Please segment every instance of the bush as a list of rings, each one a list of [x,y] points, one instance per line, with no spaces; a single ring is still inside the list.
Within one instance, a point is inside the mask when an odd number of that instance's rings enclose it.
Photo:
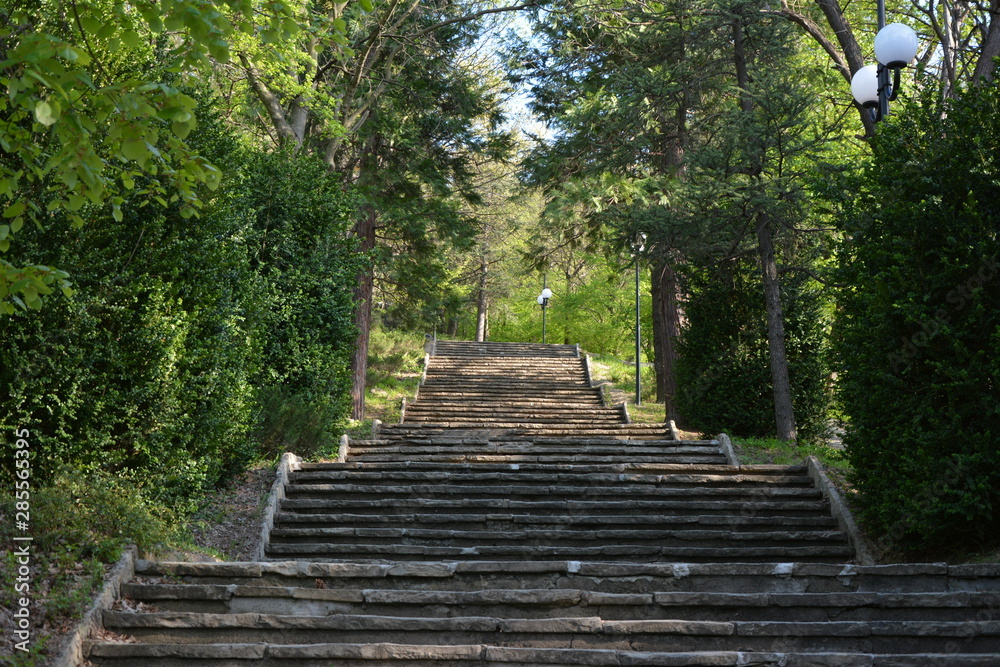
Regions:
[[[679,358],[677,366],[678,406],[688,428],[710,434],[726,431],[740,437],[770,437],[776,433],[764,299],[760,284],[759,269],[752,261],[732,261],[710,269],[692,268],[686,272],[688,300],[685,306],[685,321],[678,346]],[[782,301],[792,398],[800,443],[815,442],[827,432],[828,385],[821,295],[801,277],[789,276],[782,283]]]
[[[1000,180],[1000,88],[992,84],[968,91],[942,109],[930,102],[904,109],[893,122],[883,124],[873,145],[874,154],[862,176],[848,187],[860,193],[848,210],[841,281],[854,286],[843,293],[836,343],[841,375],[839,386],[844,408],[850,419],[845,441],[863,503],[863,514],[887,549],[928,552],[964,545],[997,544],[1000,539],[1000,361],[996,352],[1000,347]]]
[[[138,182],[134,196],[123,204],[120,222],[105,209],[85,211],[91,221],[76,231],[62,220],[44,231],[27,226],[17,238],[26,262],[69,268],[76,286],[75,299],[51,298],[44,309],[0,318],[0,433],[29,429],[34,479],[48,480],[63,463],[92,471],[103,470],[147,486],[148,493],[169,506],[191,509],[191,498],[244,468],[253,458],[296,443],[311,451],[334,444],[349,407],[349,352],[354,340],[351,291],[358,263],[347,233],[352,217],[352,198],[320,160],[241,148],[206,105],[191,144],[224,170],[223,186],[209,198],[198,220],[185,219],[177,205],[152,204]],[[7,436],[0,445],[0,470],[10,470],[14,438]],[[253,441],[253,434],[265,435],[266,445]]]

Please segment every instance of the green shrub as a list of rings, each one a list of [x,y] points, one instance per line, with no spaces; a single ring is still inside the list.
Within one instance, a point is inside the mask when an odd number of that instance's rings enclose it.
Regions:
[[[753,261],[734,261],[708,269],[691,268],[687,271],[686,286],[689,296],[685,309],[686,321],[678,344],[679,360],[677,365],[678,405],[687,428],[709,434],[725,431],[741,437],[770,437],[776,432],[765,309],[758,268]],[[826,433],[829,396],[826,380],[828,375],[820,294],[798,275],[783,279],[781,296],[785,326],[785,340],[793,404],[800,442],[808,443],[819,439]]]
[[[874,153],[862,176],[848,187],[859,193],[845,217],[846,240],[840,281],[853,286],[843,292],[836,336],[842,403],[850,419],[845,441],[863,503],[864,517],[882,537],[882,548],[929,552],[964,545],[1000,544],[1000,355],[1000,238],[1000,88],[994,84],[966,91],[943,109],[932,101],[902,109],[893,122],[882,124],[873,146]]]

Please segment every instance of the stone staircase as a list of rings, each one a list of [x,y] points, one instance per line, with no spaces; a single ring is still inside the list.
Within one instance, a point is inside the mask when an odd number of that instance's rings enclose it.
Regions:
[[[710,441],[539,435],[537,425],[478,429],[408,421],[371,441],[351,442],[344,462],[302,463],[289,454],[284,458],[260,563],[176,563],[139,561],[116,606],[103,614],[104,635],[84,647],[93,665],[424,666],[518,665],[523,667],[585,665],[907,667],[1000,665],[1000,566],[923,564],[877,566],[856,564],[856,554],[811,461],[799,466],[729,466],[723,439]],[[524,358],[531,348],[490,346],[490,358]],[[576,349],[553,346],[544,353],[573,363]],[[448,359],[475,354],[456,345]]]
[[[444,428],[487,429],[537,437],[602,437],[662,439],[671,437],[668,429],[661,425],[631,425],[624,405],[606,407],[599,387],[592,386],[588,360],[580,355],[578,346],[507,343],[466,343],[437,340],[426,360],[425,372],[415,400],[405,402],[401,424],[389,426],[380,435],[388,438],[422,432],[423,426],[432,425]]]

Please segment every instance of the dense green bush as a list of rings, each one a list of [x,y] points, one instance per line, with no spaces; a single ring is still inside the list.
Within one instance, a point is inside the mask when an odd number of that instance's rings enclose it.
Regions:
[[[850,425],[845,440],[867,518],[887,549],[930,550],[998,542],[1000,534],[1000,447],[1000,280],[1000,88],[995,84],[966,91],[944,109],[931,102],[903,110],[895,120],[880,126],[872,160],[852,188],[860,193],[848,211],[841,281],[852,286],[843,293],[836,343],[841,374],[839,388]]]
[[[333,441],[347,409],[348,351],[353,339],[351,288],[357,265],[347,230],[352,216],[351,199],[319,160],[241,147],[205,105],[193,145],[226,173],[221,189],[207,198],[200,218],[185,219],[176,203],[162,207],[138,184],[132,197],[123,203],[120,222],[106,210],[85,210],[89,223],[76,231],[59,219],[43,230],[27,226],[18,237],[19,250],[29,262],[63,267],[71,272],[77,290],[74,299],[51,298],[44,309],[0,319],[0,426],[3,469],[12,466],[13,429],[29,429],[34,481],[41,487],[62,463],[109,472],[145,485],[162,502],[178,505],[241,468],[251,459],[284,447],[289,440],[282,428],[295,430],[294,444],[313,449]],[[286,417],[298,410],[319,426],[304,430]]]
[[[759,269],[752,260],[728,262],[708,269],[692,267],[685,272],[685,289],[688,295],[684,308],[685,320],[678,346],[679,360],[677,365],[678,405],[688,428],[708,433],[729,432],[742,437],[769,437],[776,433],[764,299],[760,284]],[[782,303],[785,327],[785,340],[793,403],[800,442],[814,442],[826,432],[829,398],[821,296],[800,274],[789,274],[782,282]]]

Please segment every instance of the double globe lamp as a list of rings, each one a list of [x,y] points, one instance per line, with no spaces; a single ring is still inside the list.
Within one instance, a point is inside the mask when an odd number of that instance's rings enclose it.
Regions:
[[[879,64],[866,66],[857,71],[852,78],[851,87],[854,99],[863,107],[870,110],[874,121],[878,122],[888,115],[888,102],[896,99],[900,85],[900,70],[914,60],[918,49],[918,37],[913,29],[903,23],[892,23],[881,28],[876,36],[874,44],[875,54]],[[893,80],[890,85],[889,76],[890,69],[893,74]]]

